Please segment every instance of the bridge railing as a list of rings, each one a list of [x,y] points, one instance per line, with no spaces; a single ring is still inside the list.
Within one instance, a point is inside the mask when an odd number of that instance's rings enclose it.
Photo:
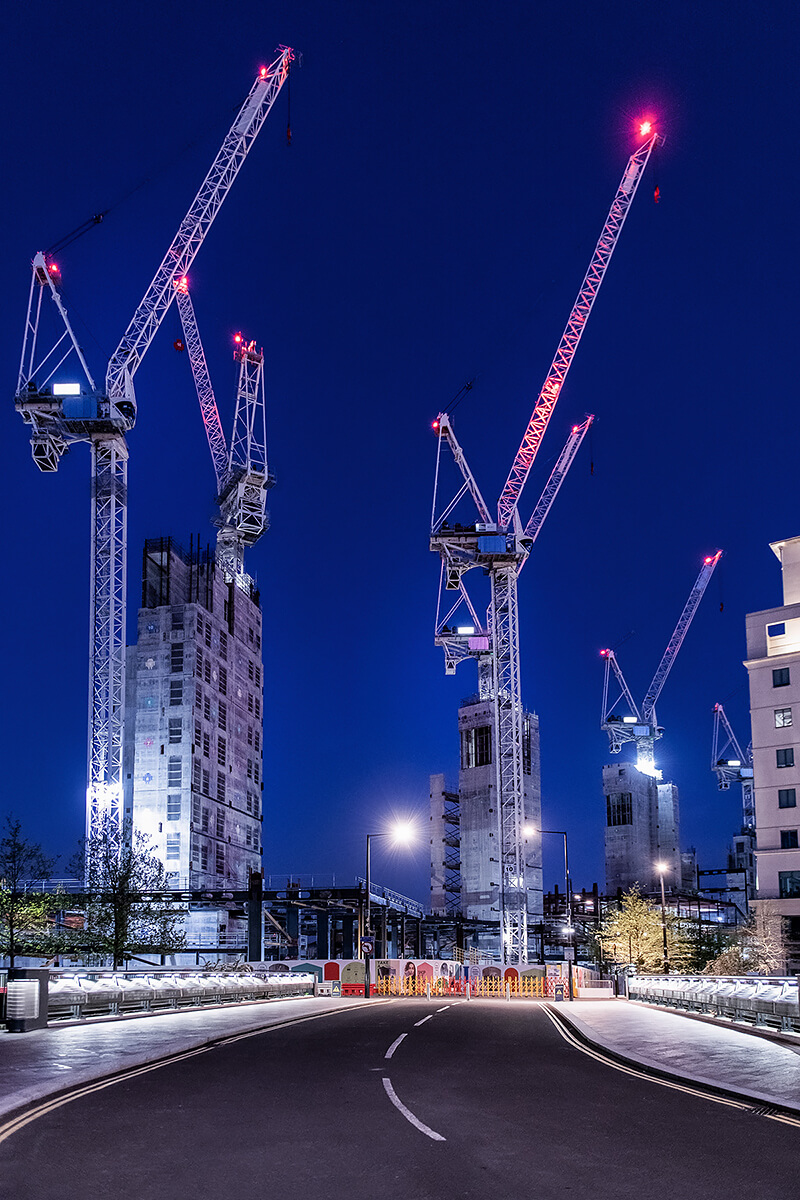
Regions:
[[[374,986],[375,994],[388,997],[417,996],[427,996],[430,989],[430,996],[466,996],[468,987],[470,996],[474,998],[500,998],[513,997],[533,999],[556,998],[558,987],[564,988],[564,980],[556,977],[545,977],[538,975],[505,978],[499,975],[491,975],[473,979],[435,978],[423,974],[415,976],[379,978]]]
[[[800,1009],[798,1005],[798,977],[716,976],[671,975],[667,976],[631,976],[628,980],[628,994],[630,999],[780,1030],[800,1032]]]

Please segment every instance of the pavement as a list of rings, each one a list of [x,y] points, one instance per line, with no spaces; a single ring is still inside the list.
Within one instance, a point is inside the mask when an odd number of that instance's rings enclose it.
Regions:
[[[0,1034],[0,1117],[54,1094],[256,1030],[373,1005],[406,1005],[406,1000],[295,997],[283,1000],[259,1001],[221,1008],[170,1012],[49,1027],[23,1034]],[[551,1008],[572,1027],[580,1039],[622,1061],[680,1080],[800,1114],[800,1048],[764,1037],[621,1000],[559,1002]],[[491,1002],[505,1009],[505,1001]]]

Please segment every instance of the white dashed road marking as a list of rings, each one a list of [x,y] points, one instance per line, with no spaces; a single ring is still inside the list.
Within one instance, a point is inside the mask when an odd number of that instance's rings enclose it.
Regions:
[[[385,1059],[391,1059],[395,1051],[399,1046],[403,1040],[407,1037],[407,1033],[402,1033],[390,1046],[385,1055]]]
[[[405,1118],[419,1131],[430,1138],[435,1141],[442,1142],[447,1141],[442,1135],[433,1130],[418,1119],[399,1099],[394,1090],[388,1077],[384,1077],[382,1081],[387,1095],[392,1103]]]

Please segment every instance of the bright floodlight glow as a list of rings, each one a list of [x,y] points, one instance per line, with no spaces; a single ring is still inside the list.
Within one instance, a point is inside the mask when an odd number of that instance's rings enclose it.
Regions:
[[[262,79],[267,77],[267,67],[263,66],[260,69],[260,76]]]
[[[704,563],[707,565],[711,563],[712,561],[712,556],[708,556],[704,559]]]
[[[623,716],[623,723],[628,724],[636,724],[638,719],[634,716]]]
[[[661,874],[665,873],[668,869],[668,864],[663,862],[656,862],[654,865],[655,869]]]
[[[522,830],[523,835],[527,836],[531,836],[537,832],[536,827],[529,823],[522,826]]]
[[[652,131],[652,124],[648,119],[640,123],[639,130],[641,136],[648,136]]]
[[[53,394],[56,396],[75,396],[80,395],[81,387],[80,383],[55,383],[53,386]]]
[[[729,759],[727,765],[733,767],[737,767],[741,766],[741,761],[737,759]]]
[[[467,626],[457,626],[457,633],[461,635],[472,635],[476,632],[474,626],[471,625]]]
[[[396,821],[391,830],[391,835],[397,844],[407,845],[415,840],[417,832],[416,828],[413,822],[409,820]]]

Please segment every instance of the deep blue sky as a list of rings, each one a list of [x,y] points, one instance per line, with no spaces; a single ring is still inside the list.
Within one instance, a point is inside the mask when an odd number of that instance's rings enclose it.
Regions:
[[[800,533],[797,493],[797,8],[789,3],[553,3],[375,2],[61,4],[32,1],[4,12],[1,56],[3,192],[0,249],[0,363],[7,402],[0,407],[5,558],[2,609],[4,784],[0,810],[16,810],[33,836],[67,858],[84,824],[89,538],[89,450],[76,446],[53,477],[38,474],[13,403],[32,255],[110,205],[107,219],[60,256],[67,299],[99,378],[258,68],[284,42],[304,54],[292,80],[292,148],[286,148],[286,94],[280,98],[193,267],[193,296],[226,426],[235,387],[229,335],[240,327],[266,348],[273,527],[248,560],[261,585],[265,620],[265,870],[360,871],[365,836],[393,812],[416,811],[426,832],[429,771],[457,772],[456,706],[476,685],[470,664],[448,679],[432,635],[439,562],[427,549],[435,444],[429,424],[468,378],[477,382],[457,411],[457,431],[486,495],[494,500],[505,478],[630,151],[634,118],[654,112],[667,141],[658,158],[659,206],[648,174],[631,213],[521,507],[528,516],[570,425],[591,410],[598,420],[555,504],[520,584],[524,698],[541,716],[544,825],[569,831],[576,884],[603,883],[601,766],[610,758],[599,724],[602,676],[598,650],[634,632],[618,653],[633,690],[643,696],[706,552],[726,551],[657,708],[666,733],[657,758],[681,789],[683,843],[697,845],[702,866],[719,866],[739,815],[738,792],[719,793],[709,768],[712,704],[721,699],[743,740],[749,738],[743,616],[780,602],[780,571],[767,542]],[[136,379],[140,419],[130,438],[129,627],[134,629],[143,538],[211,531],[213,474],[186,359],[172,350],[179,318],[171,312]],[[427,899],[427,840],[410,859],[376,852],[375,876]],[[547,886],[559,878],[558,843],[547,849]]]

